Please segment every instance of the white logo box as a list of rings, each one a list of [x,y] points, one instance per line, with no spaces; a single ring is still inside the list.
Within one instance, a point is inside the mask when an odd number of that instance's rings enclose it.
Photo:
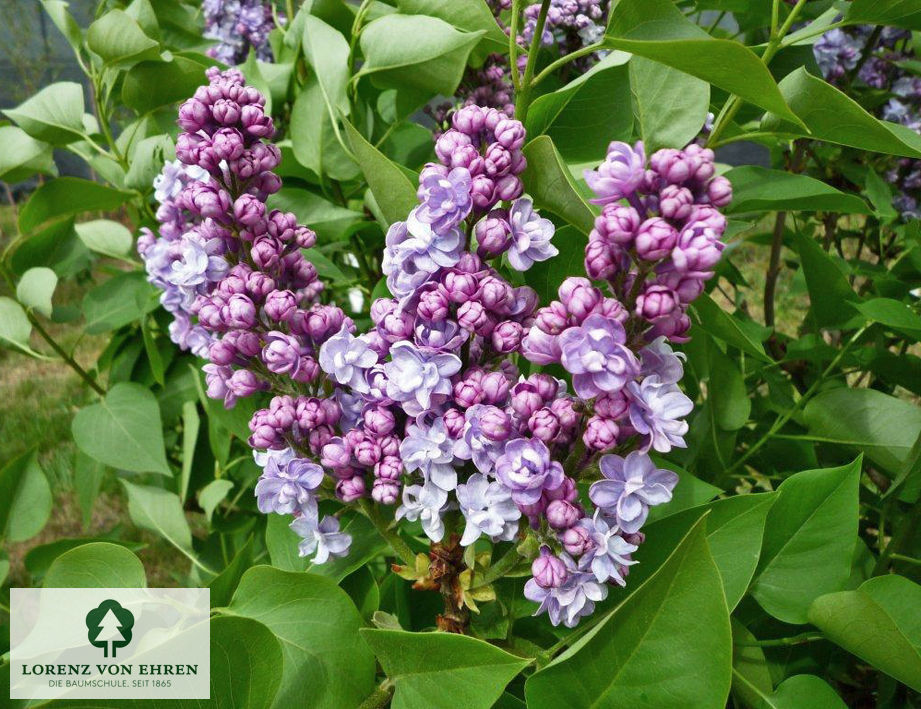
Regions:
[[[210,694],[210,591],[198,588],[166,589],[153,588],[137,589],[114,588],[98,589],[51,588],[34,589],[12,588],[10,598],[11,634],[11,699],[208,699]]]

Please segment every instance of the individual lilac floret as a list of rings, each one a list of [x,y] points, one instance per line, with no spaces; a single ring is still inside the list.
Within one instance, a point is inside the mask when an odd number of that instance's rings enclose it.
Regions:
[[[672,447],[687,447],[683,437],[688,429],[688,423],[681,419],[693,410],[693,403],[676,385],[662,382],[657,375],[647,376],[641,383],[629,382],[628,389],[631,399],[629,414],[631,424],[638,433],[645,438],[645,451],[650,447],[662,453],[670,451]]]
[[[494,470],[495,462],[504,451],[505,443],[511,432],[507,431],[503,436],[494,424],[503,417],[508,421],[508,415],[496,407],[476,403],[465,411],[465,422],[462,436],[456,441],[454,452],[457,457],[466,460],[472,460],[477,469],[483,473],[491,474]]]
[[[609,524],[602,516],[602,510],[598,509],[592,518],[584,518],[577,523],[587,532],[587,537],[592,543],[590,548],[579,560],[580,569],[592,572],[596,580],[602,583],[612,581],[621,586],[626,586],[625,573],[628,566],[637,563],[629,556],[637,550],[638,546],[627,541],[621,534],[622,530],[616,525]]]
[[[416,215],[423,221],[429,223],[436,232],[443,233],[456,227],[466,218],[472,209],[470,172],[466,168],[460,167],[449,170],[440,165],[429,165],[420,176],[417,195],[422,204]]]
[[[289,525],[292,530],[303,538],[298,547],[299,556],[303,557],[314,554],[313,563],[318,564],[323,564],[331,557],[342,557],[347,555],[352,541],[351,535],[341,532],[338,517],[328,516],[318,523],[316,515],[305,514],[297,518]]]
[[[608,586],[597,582],[593,574],[580,571],[570,556],[563,552],[559,557],[564,563],[568,574],[566,580],[559,586],[544,587],[539,584],[535,578],[529,579],[525,585],[524,594],[529,600],[540,604],[535,614],[547,613],[553,625],[563,624],[571,628],[577,625],[581,617],[589,615],[594,611],[595,603],[605,600],[608,590]]]
[[[347,324],[343,324],[339,332],[324,343],[320,348],[319,357],[320,368],[338,383],[360,393],[368,393],[369,387],[366,378],[366,371],[378,362],[378,355],[361,337],[356,338],[349,332]]]
[[[393,295],[399,298],[407,296],[424,283],[441,267],[450,267],[458,262],[464,245],[464,235],[458,228],[452,227],[443,231],[436,230],[434,226],[421,218],[421,206],[414,209],[409,215],[406,222],[394,222],[388,231],[382,265],[383,272],[387,277],[388,288]]]
[[[443,538],[445,532],[442,514],[448,499],[448,493],[432,484],[414,485],[405,487],[403,491],[402,504],[397,508],[395,516],[398,520],[404,518],[410,521],[420,521],[425,533],[431,541],[438,542]]]
[[[583,174],[588,187],[598,195],[589,201],[596,204],[607,204],[632,195],[641,184],[645,175],[646,161],[644,146],[640,140],[633,148],[625,142],[615,141],[609,145],[605,161],[595,170],[585,170]]]
[[[387,397],[401,404],[405,412],[411,416],[417,416],[443,401],[451,392],[450,377],[461,369],[461,359],[454,354],[442,353],[430,354],[422,352],[414,345],[406,340],[393,345],[390,351],[391,361],[384,364],[383,370],[387,380]]]
[[[527,198],[520,198],[511,204],[508,221],[511,232],[511,242],[507,252],[507,256],[512,267],[519,271],[526,271],[536,262],[545,261],[557,255],[559,251],[551,242],[556,229],[550,220],[542,217],[534,210],[532,201]]]
[[[468,546],[485,534],[494,541],[511,541],[518,531],[518,521],[521,516],[521,511],[511,498],[509,490],[500,482],[490,482],[487,477],[481,474],[472,474],[466,483],[457,486],[456,495],[460,509],[466,520],[466,526],[460,542],[461,546]]]
[[[539,440],[521,438],[507,442],[503,454],[496,460],[495,475],[511,492],[512,498],[518,505],[533,505],[539,501],[544,490],[554,490],[560,487],[564,478],[564,470],[559,462],[551,460],[547,446]]]
[[[591,398],[603,393],[611,393],[619,391],[639,373],[639,364],[633,352],[625,345],[626,333],[622,324],[616,320],[595,314],[585,319],[581,326],[567,329],[559,337],[562,365],[573,375],[573,388],[582,398]]]
[[[324,474],[323,468],[307,459],[297,458],[289,460],[269,458],[255,488],[258,509],[264,513],[293,514],[296,510],[306,514],[311,509],[315,515],[316,501],[313,492],[322,482]]]
[[[569,575],[565,562],[551,552],[547,546],[542,546],[538,557],[532,562],[531,569],[533,580],[539,586],[546,589],[558,587],[565,583]]]
[[[641,371],[642,376],[657,376],[662,384],[677,384],[683,376],[684,368],[683,364],[684,354],[674,352],[665,337],[659,337],[640,351]]]
[[[602,456],[600,463],[600,469],[605,478],[592,484],[589,495],[593,503],[615,520],[618,527],[624,532],[630,534],[638,532],[647,519],[649,507],[668,502],[678,481],[678,475],[669,470],[657,468],[647,454],[634,450],[625,458],[612,454]]]
[[[457,485],[457,471],[453,464],[454,458],[454,442],[449,436],[443,418],[439,416],[428,421],[424,420],[431,417],[420,416],[416,423],[409,424],[406,429],[406,434],[399,447],[400,457],[407,471],[419,470],[426,481],[447,492],[454,490]]]

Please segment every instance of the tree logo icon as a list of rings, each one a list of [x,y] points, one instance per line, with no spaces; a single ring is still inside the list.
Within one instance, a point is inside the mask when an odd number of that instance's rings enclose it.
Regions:
[[[104,649],[104,657],[115,658],[117,649],[128,645],[132,638],[132,630],[135,620],[133,614],[116,601],[112,599],[107,599],[86,615],[85,621],[88,631],[88,638],[91,645]]]

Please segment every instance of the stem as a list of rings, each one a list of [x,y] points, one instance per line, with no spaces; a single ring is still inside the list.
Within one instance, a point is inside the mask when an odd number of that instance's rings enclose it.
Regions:
[[[359,705],[358,709],[380,709],[389,705],[395,688],[390,679],[386,679]]]
[[[811,632],[805,632],[795,636],[774,639],[762,640],[757,640],[749,642],[741,641],[734,641],[733,645],[737,647],[782,647],[793,646],[826,639],[822,634]]]
[[[381,517],[379,507],[371,504],[366,498],[359,501],[359,508],[369,519],[384,539],[388,542],[395,553],[405,565],[414,566],[415,562],[415,555],[407,544],[397,532],[390,529],[386,521]]]
[[[510,70],[514,89],[516,93],[521,90],[521,78],[517,63],[518,51],[518,29],[521,12],[521,0],[513,0],[509,32],[509,56]]]
[[[55,352],[69,366],[100,396],[105,396],[106,390],[98,383],[96,379],[78,364],[73,357],[66,352],[43,327],[31,312],[26,311],[28,319],[34,328]]]
[[[789,411],[777,418],[767,433],[763,436],[752,446],[731,466],[723,473],[723,477],[727,476],[737,469],[771,439],[816,392],[819,387],[840,362],[852,345],[865,333],[870,325],[866,325],[858,330],[842,348],[821,375],[794,404]]]
[[[532,83],[535,86],[550,75],[559,68],[572,61],[583,56],[589,55],[606,47],[604,41],[585,46],[554,61],[537,74]]]
[[[518,552],[517,546],[514,546],[495,563],[490,566],[483,575],[481,581],[480,586],[485,586],[490,584],[504,575],[518,564],[521,557]]]
[[[773,328],[775,321],[775,313],[774,304],[777,279],[780,271],[780,256],[783,243],[783,235],[786,218],[786,211],[778,211],[776,217],[773,232],[771,249],[768,269],[766,273],[763,300],[765,325]]]
[[[526,66],[516,103],[516,118],[523,123],[525,122],[530,102],[530,98],[533,87],[532,81],[540,48],[540,44],[551,0],[542,0],[532,40],[529,48]]]

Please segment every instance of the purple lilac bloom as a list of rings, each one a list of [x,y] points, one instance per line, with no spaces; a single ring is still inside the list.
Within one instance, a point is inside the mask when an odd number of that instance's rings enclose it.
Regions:
[[[461,359],[455,355],[446,353],[426,354],[408,341],[402,341],[393,345],[390,350],[391,360],[384,365],[383,370],[387,380],[387,396],[394,401],[400,403],[408,415],[417,416],[431,408],[447,398],[451,391],[450,377],[457,373],[461,367]]]
[[[673,447],[687,447],[683,437],[689,426],[682,418],[693,410],[693,402],[674,384],[668,384],[661,381],[657,375],[647,377],[640,383],[632,382],[627,385],[631,400],[629,411],[630,422],[636,431],[646,439],[646,450],[651,447],[662,453],[668,452]]]
[[[494,470],[496,460],[502,455],[507,437],[488,436],[483,429],[483,417],[495,412],[502,413],[500,409],[490,405],[476,404],[467,409],[465,413],[465,422],[463,432],[460,438],[456,441],[454,451],[456,456],[464,460],[472,460],[477,469],[482,473],[491,474]]]
[[[322,482],[324,471],[319,465],[307,459],[295,458],[282,463],[276,458],[271,458],[266,463],[265,468],[256,485],[255,490],[259,510],[264,513],[293,514],[296,510],[305,514],[313,509],[315,515],[316,502],[313,492]]]
[[[251,49],[255,52],[258,59],[269,62],[273,60],[272,51],[268,41],[268,35],[275,26],[272,11],[272,4],[264,0],[203,0],[202,7],[205,23],[205,31],[204,36],[208,39],[217,40],[218,44],[207,51],[209,55],[229,65],[236,65],[244,62]]]
[[[673,489],[678,482],[678,477],[674,472],[656,467],[647,454],[634,450],[625,458],[612,454],[601,457],[600,468],[605,478],[592,484],[589,493],[591,501],[612,518],[624,533],[637,533],[647,518],[649,507],[666,503],[671,499]]]
[[[366,378],[366,372],[378,362],[378,356],[362,338],[353,336],[344,323],[338,333],[326,341],[320,348],[319,357],[320,368],[341,385],[346,386],[361,394],[369,393],[369,387]]]
[[[626,335],[623,325],[618,321],[599,315],[590,315],[581,326],[565,330],[559,337],[562,365],[573,375],[573,388],[582,398],[591,398],[603,393],[611,393],[619,391],[639,373],[639,364],[633,352],[625,345]]]
[[[637,550],[638,546],[627,541],[622,535],[622,529],[606,521],[602,515],[602,510],[598,509],[592,518],[583,518],[577,524],[587,532],[587,538],[592,541],[591,548],[579,559],[579,568],[584,571],[591,571],[597,581],[602,583],[612,581],[621,586],[626,586],[625,574],[627,567],[636,563],[630,555]]]
[[[347,555],[352,541],[351,535],[341,532],[338,517],[328,516],[318,523],[315,515],[305,514],[295,519],[289,526],[298,535],[303,538],[298,547],[299,556],[303,557],[314,554],[313,563],[318,564],[323,564],[331,557],[341,557]]]
[[[532,201],[527,198],[520,198],[511,204],[508,221],[511,232],[511,241],[507,254],[511,266],[518,271],[526,271],[536,262],[546,261],[559,253],[558,249],[550,243],[556,228],[550,220],[542,217],[534,210]]]
[[[542,587],[533,577],[525,584],[524,595],[530,600],[540,604],[535,614],[547,613],[552,624],[556,626],[561,623],[570,628],[577,626],[581,617],[589,615],[594,611],[594,605],[607,597],[608,589],[606,585],[597,582],[593,574],[580,571],[571,557],[563,552],[560,556],[565,565],[568,573],[565,583],[555,587]]]
[[[406,434],[399,447],[400,456],[407,472],[418,470],[427,482],[447,492],[454,490],[457,485],[457,472],[453,464],[454,458],[454,441],[448,436],[443,417],[420,416],[415,423],[410,423],[406,429]]]
[[[521,438],[507,442],[503,454],[497,460],[495,466],[495,476],[511,491],[512,499],[520,505],[532,505],[539,501],[544,490],[555,490],[562,484],[564,476],[563,468],[559,462],[551,460],[547,446],[539,440]]]
[[[501,482],[491,481],[483,474],[472,474],[466,483],[457,486],[456,495],[459,507],[466,521],[465,529],[460,542],[461,546],[469,546],[483,535],[490,537],[494,541],[511,541],[516,535],[521,512],[511,497],[509,490]]]
[[[448,493],[432,484],[414,485],[405,487],[403,491],[402,504],[397,508],[396,519],[405,518],[410,521],[420,521],[424,531],[431,541],[440,541],[444,535],[444,526],[442,514],[448,502]]]
[[[471,191],[471,178],[469,170],[463,167],[457,167],[451,170],[439,165],[429,165],[420,176],[418,194],[422,206],[417,212],[419,219],[431,225],[434,231],[442,233],[453,229],[468,216],[472,208]]]
[[[589,187],[598,196],[589,201],[596,204],[607,204],[632,195],[641,184],[645,176],[646,159],[643,143],[639,142],[633,147],[624,142],[616,141],[609,145],[605,161],[595,170],[585,170],[583,175]]]
[[[422,207],[418,207],[409,214],[406,222],[395,222],[388,231],[382,266],[391,294],[401,298],[407,296],[424,283],[440,268],[452,266],[458,262],[464,243],[464,234],[454,226],[438,232],[434,225],[424,221],[420,212]]]

